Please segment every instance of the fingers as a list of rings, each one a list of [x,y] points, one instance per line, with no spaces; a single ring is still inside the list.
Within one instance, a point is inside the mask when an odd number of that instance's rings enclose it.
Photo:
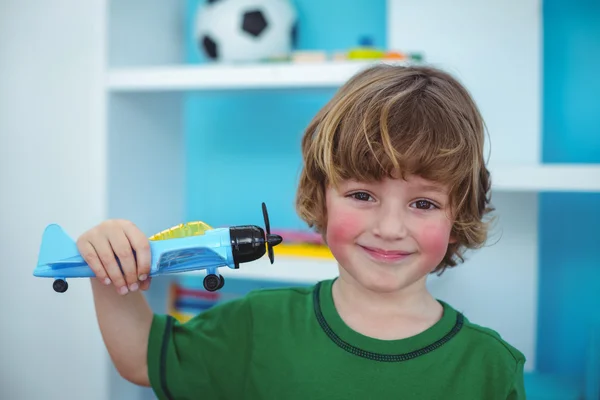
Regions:
[[[103,223],[81,236],[77,242],[78,249],[83,258],[94,272],[97,278],[106,284],[113,284],[118,293],[123,294],[140,289],[147,290],[150,284],[150,275],[151,254],[149,241],[141,231],[131,222],[120,220],[111,220]]]
[[[121,284],[122,281],[117,282],[113,280],[113,283],[118,287],[119,293],[124,294],[130,291],[136,291],[139,287],[137,275],[137,267],[136,262],[131,245],[123,230],[119,225],[107,233],[107,239],[121,266],[121,279],[124,278],[124,284]]]
[[[105,234],[100,234],[91,242],[94,247],[99,258],[112,283],[120,294],[126,294],[128,291],[127,284],[115,257],[115,254],[108,238]]]
[[[85,238],[81,238],[77,243],[78,250],[86,262],[90,267],[93,271],[97,278],[102,282],[107,285],[111,283],[107,273],[98,256],[96,250],[92,244]]]
[[[124,226],[123,231],[135,253],[135,257],[137,262],[137,279],[143,283],[149,276],[151,263],[151,254],[149,240],[133,223],[129,223]]]

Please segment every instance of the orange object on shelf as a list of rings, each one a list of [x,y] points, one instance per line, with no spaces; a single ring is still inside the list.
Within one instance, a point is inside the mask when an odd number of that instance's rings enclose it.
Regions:
[[[385,59],[392,60],[402,60],[407,58],[407,56],[403,53],[396,51],[389,51],[385,53],[383,58]]]

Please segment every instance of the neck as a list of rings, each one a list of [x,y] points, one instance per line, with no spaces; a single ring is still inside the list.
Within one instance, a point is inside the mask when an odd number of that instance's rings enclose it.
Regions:
[[[347,305],[351,305],[353,309],[373,315],[391,316],[412,315],[421,315],[428,309],[439,304],[431,294],[427,291],[425,283],[426,278],[421,279],[410,286],[398,291],[388,292],[379,292],[371,290],[362,286],[348,274],[344,270],[340,268],[340,274],[338,279],[334,283],[333,290],[335,299]]]
[[[399,339],[417,334],[432,326],[440,319],[444,309],[439,302],[427,291],[424,278],[401,290],[390,292],[379,292],[363,287],[340,267],[340,276],[334,283],[332,293],[336,308],[341,317],[351,328],[365,335],[385,339]]]

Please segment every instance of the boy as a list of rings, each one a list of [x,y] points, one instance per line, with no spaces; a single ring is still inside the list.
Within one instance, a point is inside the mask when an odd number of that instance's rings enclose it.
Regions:
[[[523,368],[525,357],[491,330],[476,325],[446,303],[429,295],[425,282],[429,273],[439,273],[462,262],[464,249],[480,247],[486,239],[486,215],[492,210],[489,204],[490,177],[483,161],[484,123],[468,92],[449,75],[433,68],[380,65],[361,72],[344,85],[308,126],[302,141],[303,167],[297,194],[298,215],[323,235],[339,265],[339,277],[310,287],[260,290],[207,310],[184,325],[169,316],[154,315],[139,290],[148,290],[149,252],[148,238],[129,221],[107,221],[83,234],[77,242],[80,251],[97,275],[92,285],[100,328],[110,356],[121,376],[134,383],[151,387],[159,399],[462,399],[524,399]],[[118,268],[114,254],[122,261],[124,274]]]

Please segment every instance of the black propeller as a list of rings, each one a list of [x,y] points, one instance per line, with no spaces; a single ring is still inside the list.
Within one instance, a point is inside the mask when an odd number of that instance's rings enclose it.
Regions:
[[[275,234],[271,234],[269,221],[267,209],[266,205],[263,201],[262,205],[262,209],[265,223],[266,233],[266,246],[268,251],[268,255],[272,265],[274,262],[274,256],[273,247],[281,243],[282,241],[282,236]]]

